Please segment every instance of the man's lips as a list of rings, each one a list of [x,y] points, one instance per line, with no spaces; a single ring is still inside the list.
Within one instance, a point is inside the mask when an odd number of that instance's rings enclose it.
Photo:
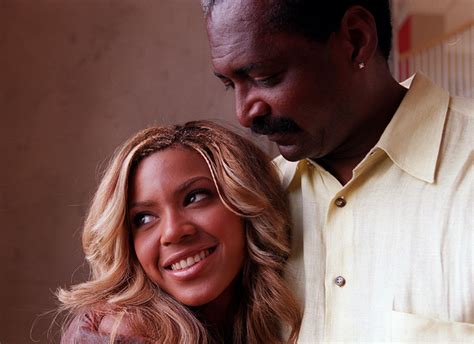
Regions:
[[[287,133],[279,133],[275,134],[267,135],[267,137],[270,141],[274,142],[278,145],[283,146],[292,145],[294,142],[295,138],[295,134]]]

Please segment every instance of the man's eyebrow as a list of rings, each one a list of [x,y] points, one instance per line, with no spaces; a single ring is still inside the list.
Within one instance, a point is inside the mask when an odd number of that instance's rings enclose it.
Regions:
[[[254,63],[252,63],[250,64],[237,69],[235,72],[238,75],[245,75],[256,69],[260,67],[260,64]]]
[[[225,76],[215,71],[213,72],[216,77],[220,79],[227,79]]]
[[[247,75],[252,71],[261,67],[261,64],[255,63],[251,63],[251,64],[241,67],[238,68],[232,72],[234,75],[241,76]],[[227,77],[222,74],[218,72],[214,71],[214,75],[220,79],[228,79],[228,77]]]

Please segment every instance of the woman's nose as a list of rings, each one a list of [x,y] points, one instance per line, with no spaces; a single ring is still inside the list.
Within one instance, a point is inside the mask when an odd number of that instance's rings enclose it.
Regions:
[[[174,214],[175,215],[168,215],[165,221],[162,221],[161,225],[162,227],[162,232],[160,240],[161,245],[168,246],[174,244],[179,243],[187,239],[191,238],[197,233],[196,226],[190,221],[183,216]]]

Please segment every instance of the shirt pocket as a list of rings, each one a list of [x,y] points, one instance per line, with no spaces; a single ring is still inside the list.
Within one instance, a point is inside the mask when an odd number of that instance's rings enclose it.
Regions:
[[[474,324],[459,322],[446,321],[403,312],[392,311],[391,321],[392,335],[392,342],[432,342],[455,343],[474,343]]]

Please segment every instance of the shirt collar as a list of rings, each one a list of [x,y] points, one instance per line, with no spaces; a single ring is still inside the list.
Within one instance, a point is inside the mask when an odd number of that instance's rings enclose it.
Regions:
[[[373,150],[377,148],[384,150],[391,160],[405,172],[417,178],[430,183],[434,182],[435,175],[441,140],[449,103],[449,94],[433,83],[421,73],[420,72],[400,84],[409,89],[392,119]],[[308,164],[315,164],[312,160],[306,159],[295,162],[288,162],[281,155],[274,160],[279,169],[283,186],[287,189],[295,176],[297,170]]]
[[[286,160],[280,155],[273,160],[274,165],[275,164],[280,175],[280,179],[283,187],[286,190],[294,178],[299,165],[306,160],[302,160],[295,162]]]
[[[396,112],[375,147],[383,149],[392,161],[404,171],[414,177],[430,183],[434,183],[436,169],[442,136],[449,103],[449,94],[420,73],[401,84],[410,84],[409,89]]]

